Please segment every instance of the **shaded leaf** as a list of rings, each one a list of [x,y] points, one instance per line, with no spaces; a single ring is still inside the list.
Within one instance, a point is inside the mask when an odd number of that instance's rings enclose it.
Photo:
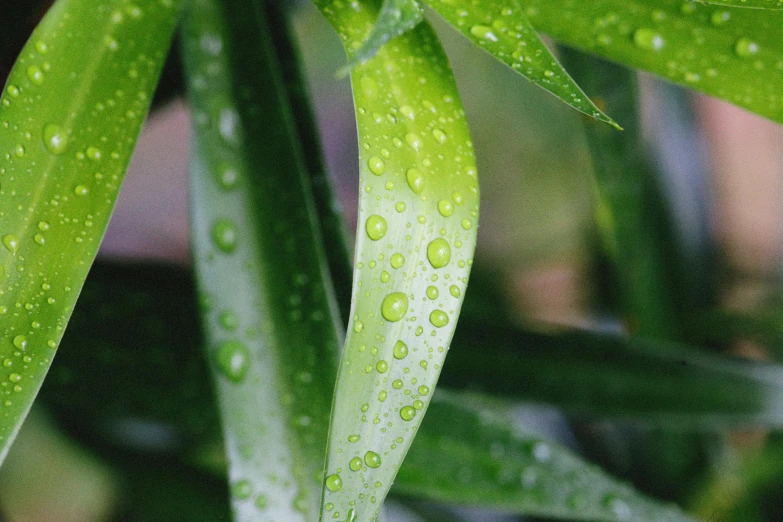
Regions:
[[[22,52],[7,82],[0,106],[0,150],[0,280],[5,291],[0,297],[0,380],[5,383],[0,392],[0,461],[2,461],[44,378],[106,228],[119,187],[149,105],[174,30],[179,4],[178,0],[143,0],[131,5],[121,1],[59,0],[49,11]]]
[[[603,113],[586,95],[563,68],[538,36],[529,21],[523,9],[522,3],[517,0],[483,0],[477,3],[469,0],[428,0],[428,4],[452,25],[479,46],[532,82],[550,92],[569,105],[581,112],[615,127],[620,128],[614,121]]]
[[[751,9],[723,9],[682,0],[597,0],[589,2],[578,2],[571,0],[527,0],[525,12],[535,28],[570,46],[602,56],[630,67],[643,69],[690,88],[722,99],[778,122],[783,122],[783,94],[778,87],[783,81],[783,42],[780,38],[780,28],[783,24],[783,12]]]
[[[434,33],[424,22],[380,49],[373,59],[353,69],[352,80],[360,146],[360,199],[351,321],[340,364],[332,414],[321,517],[373,520],[423,417],[456,325],[474,251],[478,214],[478,186],[473,149],[452,74]],[[319,7],[338,32],[350,56],[355,44],[364,40],[378,13],[364,4],[349,5],[339,2],[318,2]]]
[[[194,140],[191,158],[191,195],[194,254],[199,290],[205,306],[202,315],[206,339],[206,351],[215,382],[224,427],[234,513],[238,520],[311,521],[317,513],[338,339],[338,317],[310,184],[308,165],[287,88],[290,84],[280,65],[291,58],[289,45],[277,48],[267,13],[278,9],[274,2],[234,0],[221,1],[202,0],[193,2],[184,27],[184,45],[188,66],[190,97],[195,116]]]

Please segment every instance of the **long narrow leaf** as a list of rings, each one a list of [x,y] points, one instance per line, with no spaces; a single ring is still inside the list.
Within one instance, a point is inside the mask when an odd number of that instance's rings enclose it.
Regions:
[[[429,26],[423,23],[385,45],[373,59],[351,71],[360,143],[360,201],[351,320],[339,370],[333,405],[321,517],[366,521],[374,519],[423,417],[453,335],[472,262],[478,214],[478,186],[473,149],[453,77],[436,38]],[[378,14],[364,3],[319,2],[319,7],[340,35],[350,58],[355,44],[365,39]]]
[[[698,1],[702,3],[735,7],[741,7],[759,9],[783,9],[783,3],[779,0],[688,0],[691,1]]]
[[[118,0],[59,0],[49,11],[22,52],[4,90],[0,107],[0,276],[0,382],[0,463],[6,454],[46,374],[103,235],[138,134],[147,112],[176,23],[179,0],[141,0],[135,3]]]
[[[239,521],[261,520],[312,521],[317,512],[338,341],[337,314],[327,270],[305,156],[281,65],[294,57],[281,55],[272,38],[267,10],[277,9],[271,1],[201,0],[192,3],[184,31],[191,101],[195,116],[191,190],[193,243],[200,293],[206,303],[203,315],[207,352],[217,390],[224,427],[235,516]]]
[[[523,10],[523,2],[516,0],[484,0],[477,2],[466,0],[428,0],[428,4],[451,24],[480,47],[484,49],[535,84],[547,90],[569,105],[581,112],[620,129],[618,125],[601,111],[580,88],[563,68],[538,36]]]
[[[783,12],[752,9],[728,9],[680,0],[597,0],[586,2],[570,0],[526,0],[526,13],[535,28],[570,46],[602,56],[630,67],[643,69],[690,88],[722,99],[778,122],[783,122],[783,95],[778,87],[783,81],[783,69],[780,58],[783,53],[783,41],[780,37],[780,28],[783,24]]]

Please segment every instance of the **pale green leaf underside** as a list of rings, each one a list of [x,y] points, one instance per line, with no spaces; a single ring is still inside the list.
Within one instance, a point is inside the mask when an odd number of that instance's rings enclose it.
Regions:
[[[625,520],[664,521],[690,521],[679,509],[648,498],[567,450],[519,429],[506,405],[468,394],[438,390],[427,417],[398,475],[394,491],[428,498],[439,501],[467,505],[483,505],[511,513],[576,520],[615,521]]]
[[[236,520],[311,522],[317,518],[338,342],[337,309],[333,299],[302,147],[281,65],[295,56],[279,56],[286,30],[272,26],[275,6],[259,0],[193,0],[184,28],[184,48],[188,66],[189,92],[195,122],[191,166],[191,192],[193,249],[199,292],[204,302],[202,318],[206,335],[206,350],[215,382],[224,429],[233,507]]]
[[[620,128],[613,120],[600,111],[573,80],[538,36],[529,21],[519,0],[482,0],[478,2],[467,0],[427,0],[428,5],[457,29],[479,46],[532,82],[553,94],[567,104],[581,112],[615,127]]]
[[[384,0],[376,22],[367,38],[355,52],[351,54],[349,62],[340,74],[347,74],[353,66],[364,63],[373,57],[383,45],[393,38],[410,30],[423,20],[423,8],[418,0]]]
[[[46,374],[102,238],[137,137],[148,110],[171,39],[178,12],[179,0],[140,0],[133,4],[120,0],[59,0],[48,12],[25,47],[11,73],[0,104],[0,315],[0,463],[6,454]]]
[[[371,61],[352,69],[352,81],[360,147],[360,199],[351,320],[340,366],[332,413],[322,518],[373,520],[423,417],[453,335],[472,262],[478,213],[478,186],[473,149],[454,80],[440,45],[428,24],[420,23],[412,30],[388,42]],[[347,49],[365,40],[378,14],[361,2],[351,7],[342,2],[322,2],[319,7],[339,33]]]
[[[573,0],[526,0],[525,10],[534,28],[568,45],[597,54],[630,67],[643,69],[690,88],[722,99],[778,122],[783,122],[783,41],[780,36],[783,25],[783,12],[753,9],[730,9],[678,0],[595,0],[588,2]]]

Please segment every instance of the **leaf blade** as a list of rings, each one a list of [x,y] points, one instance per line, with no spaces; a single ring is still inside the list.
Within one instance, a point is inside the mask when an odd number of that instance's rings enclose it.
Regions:
[[[136,3],[59,0],[49,11],[22,52],[3,92],[0,117],[9,124],[0,129],[0,146],[5,150],[0,169],[0,234],[4,247],[0,249],[0,279],[7,290],[0,300],[0,355],[6,363],[0,373],[4,382],[16,383],[4,399],[0,424],[0,463],[4,458],[44,378],[106,228],[120,184],[149,106],[176,23],[179,2],[144,0]]]

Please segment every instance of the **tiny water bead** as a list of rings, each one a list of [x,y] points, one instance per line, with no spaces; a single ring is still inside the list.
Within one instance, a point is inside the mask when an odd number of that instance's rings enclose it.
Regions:
[[[362,468],[363,464],[363,460],[359,457],[355,457],[350,460],[349,464],[349,468],[353,471],[358,471]]]
[[[212,239],[215,245],[222,251],[226,253],[232,253],[236,249],[237,243],[237,227],[233,222],[227,219],[218,219],[214,224],[212,230]]]
[[[467,218],[466,218],[462,220],[461,224],[464,230],[469,230],[472,228],[473,224],[471,220]]]
[[[376,175],[379,176],[385,172],[386,168],[385,161],[384,163],[383,159],[377,156],[372,156],[368,161],[368,166],[371,172]]]
[[[75,195],[82,197],[87,196],[89,193],[89,189],[87,186],[83,185],[79,185],[75,186],[73,191]]]
[[[38,66],[32,65],[27,68],[26,74],[29,80],[34,84],[41,86],[44,82],[44,76],[42,70]]]
[[[447,314],[441,310],[435,310],[431,312],[429,319],[431,324],[436,327],[439,328],[446,326],[449,322],[449,318]]]
[[[633,39],[635,44],[642,49],[654,51],[659,51],[665,46],[665,40],[661,35],[652,29],[648,28],[639,28],[634,32]]]
[[[411,406],[405,406],[400,409],[400,417],[405,421],[410,421],[414,419],[416,415],[416,409]]]
[[[55,124],[47,124],[43,130],[43,142],[47,150],[54,155],[60,155],[66,150],[68,141],[67,133],[59,126]]]
[[[361,435],[351,435],[348,437],[348,441],[352,443],[355,443],[359,441],[361,437],[359,436]]]
[[[242,343],[236,340],[229,340],[221,343],[216,353],[215,361],[222,374],[231,381],[237,383],[241,382],[245,377],[249,368],[250,362],[250,353],[247,347]]]
[[[390,262],[392,267],[396,269],[400,268],[404,265],[405,259],[403,255],[399,253],[396,253],[392,255]]]
[[[381,458],[379,454],[375,452],[371,451],[367,451],[365,454],[364,459],[365,464],[370,468],[379,468],[381,465]]]
[[[343,482],[339,474],[332,474],[327,477],[325,483],[327,489],[332,492],[337,492],[342,488]]]
[[[236,498],[241,500],[245,500],[249,498],[252,494],[252,487],[251,483],[247,480],[241,480],[232,485],[232,495]]]
[[[401,292],[395,292],[386,296],[383,301],[381,308],[382,315],[387,321],[394,322],[401,320],[407,311],[408,307],[408,299],[407,295]]]
[[[238,326],[239,322],[238,318],[234,312],[229,310],[221,312],[219,318],[219,322],[222,328],[226,330],[231,331],[235,330]]]
[[[224,189],[228,190],[236,186],[239,176],[236,170],[232,167],[225,166],[220,169],[218,174],[220,186]]]
[[[429,243],[427,250],[427,257],[431,265],[436,269],[444,267],[449,263],[451,256],[450,246],[446,240],[442,238],[438,238]]]
[[[366,232],[369,238],[374,241],[378,241],[384,237],[388,229],[387,221],[382,216],[376,215],[371,215],[366,222]]]
[[[421,194],[425,187],[425,183],[423,174],[416,168],[412,168],[407,171],[406,176],[407,183],[411,190],[416,194]]]
[[[102,151],[96,147],[91,146],[86,149],[85,153],[86,157],[93,161],[97,161],[101,159],[102,155]]]
[[[405,358],[409,352],[408,347],[403,341],[399,340],[395,344],[393,348],[393,355],[396,359],[401,360]]]

